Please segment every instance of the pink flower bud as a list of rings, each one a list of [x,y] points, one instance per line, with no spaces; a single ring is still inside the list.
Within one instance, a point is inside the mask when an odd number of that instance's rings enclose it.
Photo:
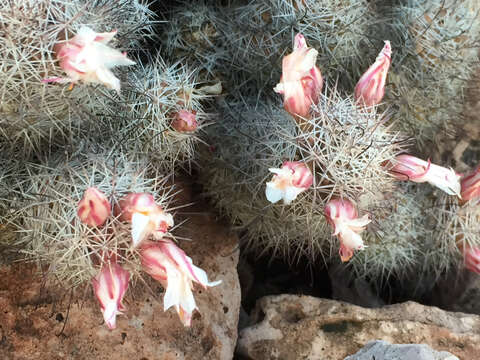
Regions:
[[[127,58],[126,54],[105,45],[116,35],[116,30],[109,33],[97,33],[84,25],[73,38],[69,40],[56,45],[55,48],[60,65],[67,75],[67,78],[57,78],[44,79],[43,82],[54,82],[65,83],[70,82],[73,84],[79,81],[87,83],[100,83],[119,92],[120,90],[120,82],[111,71],[110,69],[116,66],[134,65],[135,62]]]
[[[164,212],[162,208],[155,203],[155,199],[151,194],[143,193],[130,193],[125,198],[121,199],[115,209],[115,214],[122,221],[128,222],[132,223],[132,236],[133,246],[137,247],[140,243],[151,235],[153,235],[155,239],[159,240],[167,233],[169,228],[174,224],[172,215]]]
[[[116,325],[116,315],[121,313],[125,309],[122,303],[122,300],[127,289],[130,276],[129,272],[123,269],[122,267],[115,263],[111,263],[108,265],[103,266],[100,272],[92,281],[95,294],[100,304],[105,322],[110,329],[115,329]]]
[[[171,241],[162,241],[155,243],[148,243],[141,247],[141,259],[143,270],[162,284],[166,289],[164,301],[164,311],[174,306],[182,322],[186,326],[190,326],[193,311],[197,308],[192,291],[193,286],[192,282],[198,283],[204,288],[215,286],[221,283],[221,281],[209,282],[207,275],[203,270],[193,265],[192,260],[179,248]]]
[[[282,63],[282,76],[279,82],[274,89],[274,91],[283,95],[285,108],[291,115],[306,118],[310,117],[310,109],[312,104],[317,104],[319,95],[323,86],[323,81],[320,70],[315,64],[318,53],[315,49],[308,48],[303,34],[296,34],[294,41],[294,49],[292,53],[284,57]]]
[[[172,126],[176,131],[183,132],[192,132],[196,130],[198,126],[196,119],[196,111],[188,111],[182,109],[175,114],[175,118],[172,122]]]
[[[352,202],[346,199],[333,198],[335,199],[330,200],[325,207],[324,212],[327,220],[334,229],[333,235],[337,235],[340,241],[340,248],[339,252],[342,262],[348,261],[352,257],[355,250],[363,250],[365,246],[361,237],[360,234],[371,221],[368,216],[368,214],[363,216],[362,218],[358,218],[358,213]]]
[[[280,169],[276,168],[270,168],[269,171],[275,174],[270,182],[267,182],[266,187],[266,196],[268,201],[275,203],[282,199],[285,204],[290,204],[302,192],[310,188],[313,183],[313,175],[309,168],[302,162],[291,162],[285,161]]]
[[[391,47],[389,41],[385,41],[385,45],[376,59],[375,63],[370,66],[366,72],[362,75],[355,88],[355,100],[368,106],[376,105],[380,103],[385,93],[385,85],[388,71],[391,61]]]
[[[410,155],[400,155],[396,157],[392,167],[390,168],[390,172],[399,180],[407,181],[408,180],[419,183],[427,182],[450,195],[456,195],[460,197],[461,186],[459,181],[460,177],[453,169],[449,169],[433,164],[428,159],[428,162]]]
[[[480,248],[476,247],[468,247],[468,246],[463,250],[465,268],[469,270],[478,274],[480,274]]]
[[[111,211],[111,207],[109,202],[105,195],[101,191],[94,187],[89,187],[85,192],[82,199],[79,202],[77,208],[77,213],[82,222],[89,226],[98,227],[104,224],[110,215]]]
[[[480,167],[478,167],[473,173],[469,175],[464,177],[461,181],[461,198],[464,203],[470,200],[475,200],[480,198]]]

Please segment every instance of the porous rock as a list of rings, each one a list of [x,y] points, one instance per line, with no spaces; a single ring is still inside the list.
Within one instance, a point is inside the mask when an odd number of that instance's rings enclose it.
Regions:
[[[411,360],[460,360],[456,356],[444,351],[439,352],[424,344],[389,344],[388,342],[376,340],[369,343],[356,354],[346,357],[344,360]]]
[[[480,316],[461,313],[453,313],[411,302],[392,305],[374,309],[365,308],[337,301],[316,298],[307,296],[280,295],[261,298],[257,303],[253,316],[254,324],[242,330],[239,335],[237,350],[240,355],[247,359],[280,359],[338,360],[354,354],[371,341],[378,339],[401,344],[426,344],[438,351],[447,351],[461,359],[476,359],[480,353]]]

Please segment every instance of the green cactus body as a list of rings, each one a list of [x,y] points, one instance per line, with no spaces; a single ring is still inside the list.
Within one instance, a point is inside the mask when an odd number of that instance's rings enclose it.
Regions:
[[[394,56],[389,77],[389,84],[384,102],[395,107],[395,118],[400,119],[397,123],[404,132],[414,133],[420,150],[431,152],[432,146],[453,137],[462,126],[464,121],[462,115],[465,93],[473,74],[479,63],[477,41],[480,30],[479,12],[480,4],[476,1],[431,0],[422,2],[414,1],[406,1],[390,10],[392,28],[398,41],[391,45],[398,54]]]
[[[133,154],[143,154],[151,158],[156,167],[165,173],[169,173],[180,167],[187,171],[191,170],[192,163],[196,157],[197,145],[202,142],[201,137],[205,127],[210,123],[211,116],[203,110],[204,104],[211,96],[203,91],[197,82],[195,72],[189,71],[187,67],[179,63],[167,66],[159,55],[145,66],[139,66],[130,74],[124,91],[125,100],[112,102],[109,111],[112,118],[112,137],[113,145],[120,147],[126,152]],[[180,110],[185,110],[194,114],[198,125],[194,131],[178,131],[171,125]]]
[[[59,145],[71,142],[73,137],[84,136],[87,131],[94,129],[106,100],[96,88],[79,84],[70,92],[65,85],[41,83],[43,79],[65,76],[63,70],[58,66],[53,47],[60,42],[72,37],[81,26],[88,26],[98,32],[118,29],[120,35],[113,42],[115,47],[129,51],[138,48],[145,37],[153,36],[152,14],[141,0],[122,0],[114,4],[108,1],[74,1],[70,2],[43,0],[39,1],[27,0],[16,1],[2,0],[0,6],[0,47],[2,51],[0,55],[0,139],[4,150],[25,154],[50,152],[52,145]]]
[[[103,226],[96,228],[90,227],[80,221],[77,214],[78,204],[87,188],[94,186],[105,194],[114,208],[119,199],[131,192],[146,192],[155,196],[158,204],[164,207],[168,204],[172,187],[166,185],[166,179],[155,173],[151,173],[146,161],[141,159],[129,159],[125,156],[114,152],[109,154],[103,153],[76,157],[67,159],[62,156],[56,156],[46,165],[27,164],[27,177],[20,179],[17,185],[18,191],[17,195],[21,200],[20,204],[10,216],[10,222],[16,224],[19,234],[19,242],[28,259],[49,264],[49,273],[64,285],[77,285],[89,280],[96,275],[105,255],[115,255],[118,262],[137,276],[140,271],[140,264],[136,250],[132,249],[131,228],[129,224],[119,221],[118,217],[111,215]]]
[[[368,110],[357,107],[351,98],[343,99],[335,90],[327,95],[322,96],[319,105],[314,110],[315,115],[308,123],[307,130],[300,130],[292,119],[276,105],[251,102],[241,103],[232,106],[223,104],[219,123],[212,127],[210,142],[216,149],[214,159],[208,160],[210,155],[206,153],[208,174],[204,177],[209,194],[214,198],[216,203],[240,228],[244,229],[249,246],[260,253],[269,250],[292,261],[302,254],[311,258],[337,256],[332,250],[339,247],[323,214],[324,205],[333,197],[345,197],[365,206],[394,191],[394,179],[382,165],[394,157],[402,147],[402,137],[382,123],[382,114],[376,114],[375,109]],[[310,167],[314,174],[313,188],[302,193],[291,205],[271,204],[265,199],[265,184],[273,176],[267,169],[280,167],[283,161],[302,161]]]

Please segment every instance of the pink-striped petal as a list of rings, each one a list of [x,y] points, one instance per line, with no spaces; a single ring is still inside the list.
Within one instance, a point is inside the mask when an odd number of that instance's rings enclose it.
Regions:
[[[111,206],[107,198],[101,191],[94,187],[89,187],[85,192],[82,199],[79,202],[77,208],[77,213],[81,221],[89,226],[96,227],[103,225],[111,214]]]

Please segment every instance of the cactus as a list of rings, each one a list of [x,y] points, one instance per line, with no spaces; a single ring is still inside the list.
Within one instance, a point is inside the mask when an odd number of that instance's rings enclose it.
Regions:
[[[303,129],[297,128],[296,124],[274,103],[256,103],[252,100],[232,105],[221,104],[220,122],[211,128],[209,143],[216,148],[213,160],[208,160],[209,154],[204,155],[208,171],[203,177],[208,192],[221,210],[229,216],[235,224],[245,231],[247,246],[259,252],[270,251],[291,261],[302,255],[314,258],[321,255],[328,258],[332,253],[333,248],[338,246],[323,215],[323,208],[327,201],[334,196],[348,198],[365,206],[394,190],[394,179],[382,165],[393,158],[402,147],[402,137],[385,125],[384,114],[376,114],[375,109],[358,108],[351,98],[343,99],[336,90],[327,90],[314,110],[314,116]],[[265,184],[272,176],[267,169],[278,167],[284,160],[305,162],[311,168],[315,178],[313,188],[302,193],[291,205],[269,204],[265,197]]]
[[[456,135],[464,121],[462,115],[465,94],[473,74],[479,63],[477,47],[477,40],[480,33],[479,3],[472,0],[430,0],[421,2],[415,1],[405,1],[391,8],[389,14],[391,26],[389,30],[394,33],[392,47],[399,53],[394,56],[389,80],[390,84],[385,101],[390,105],[394,105],[397,123],[403,131],[414,134],[420,150],[430,152],[437,144]]]
[[[430,213],[435,231],[430,241],[429,248],[426,252],[429,264],[437,278],[443,273],[449,269],[462,266],[464,261],[463,256],[463,250],[469,248],[480,248],[480,230],[478,201],[470,201],[463,204],[459,204],[458,200],[454,198],[443,195],[438,197]]]
[[[172,16],[165,28],[167,35],[163,41],[168,53],[186,56],[195,59],[192,63],[215,77],[220,77],[231,94],[240,92],[244,96],[258,97],[271,96],[271,90],[280,77],[281,59],[291,46],[294,33],[302,32],[314,48],[318,49],[320,56],[319,64],[322,71],[334,80],[339,78],[338,82],[342,89],[351,92],[362,71],[369,67],[363,54],[363,50],[367,45],[366,35],[369,24],[374,20],[370,14],[367,1],[347,1],[331,0],[322,2],[314,1],[269,0],[260,2],[251,1],[247,3],[240,2],[226,6],[195,2],[190,5],[182,4],[182,8],[172,11]]]
[[[221,13],[218,9],[212,2],[207,0],[184,3],[177,7],[173,7],[167,14],[169,16],[168,20],[164,25],[161,31],[164,35],[159,39],[162,45],[161,53],[168,57],[168,61],[174,62],[181,58],[181,63],[186,63],[191,67],[196,69],[205,78],[209,80],[218,77],[218,63],[226,59],[225,54],[226,50],[218,43],[218,33],[217,26]]]
[[[103,226],[94,229],[81,222],[77,214],[77,206],[87,188],[94,186],[105,194],[113,206],[128,192],[146,192],[155,196],[157,203],[163,206],[168,205],[172,195],[172,187],[166,185],[166,179],[151,171],[144,159],[130,159],[120,153],[112,152],[108,155],[105,151],[95,154],[74,156],[70,159],[56,153],[46,165],[39,165],[31,163],[26,165],[27,176],[17,183],[17,196],[22,199],[21,203],[10,216],[10,222],[16,224],[19,235],[18,243],[22,246],[27,259],[49,264],[48,273],[66,286],[75,286],[94,277],[105,258],[115,255],[116,261],[138,277],[140,269],[140,264],[137,252],[132,246],[130,225],[120,221],[118,217],[110,216]]]
[[[424,244],[427,238],[431,238],[432,230],[425,216],[425,209],[431,207],[433,201],[430,187],[426,185],[417,185],[406,183],[400,183],[394,192],[383,198],[371,203],[367,208],[368,212],[374,214],[373,221],[369,226],[369,231],[364,233],[364,241],[367,246],[363,251],[358,252],[347,265],[352,268],[357,277],[368,279],[374,283],[377,288],[381,288],[385,281],[392,277],[399,281],[416,283],[411,275],[422,271],[424,260]]]
[[[15,228],[9,221],[12,209],[17,203],[18,199],[14,194],[16,181],[19,177],[24,176],[23,168],[17,159],[10,159],[6,157],[5,152],[0,160],[2,165],[0,168],[0,247],[0,265],[4,262],[8,263],[16,258],[17,258],[18,250],[15,246],[17,238],[15,231]]]
[[[98,133],[98,115],[103,109],[102,93],[91,87],[81,85],[68,92],[64,86],[56,84],[44,84],[41,80],[55,76],[64,76],[63,71],[57,64],[54,52],[54,45],[65,39],[70,39],[81,26],[88,25],[99,31],[118,29],[120,34],[115,46],[126,50],[137,49],[145,36],[152,36],[152,14],[141,0],[123,0],[114,4],[107,1],[82,1],[66,2],[58,0],[45,0],[37,1],[27,0],[15,1],[1,0],[0,5],[0,46],[3,50],[0,56],[0,137],[3,149],[27,154],[52,151],[52,146],[64,144],[90,130]]]
[[[158,56],[145,66],[139,65],[136,70],[130,74],[125,89],[125,100],[112,103],[107,116],[117,120],[112,122],[113,146],[123,147],[124,151],[130,153],[140,153],[151,157],[156,167],[163,172],[168,173],[181,166],[187,171],[191,171],[191,163],[195,161],[196,146],[201,142],[201,135],[211,116],[204,111],[202,103],[210,97],[202,88],[198,89],[199,84],[196,79],[196,73],[189,70],[187,66],[177,63],[167,66],[161,57]],[[188,112],[195,122],[195,126],[187,131],[180,127],[175,128],[174,122],[182,110]]]

